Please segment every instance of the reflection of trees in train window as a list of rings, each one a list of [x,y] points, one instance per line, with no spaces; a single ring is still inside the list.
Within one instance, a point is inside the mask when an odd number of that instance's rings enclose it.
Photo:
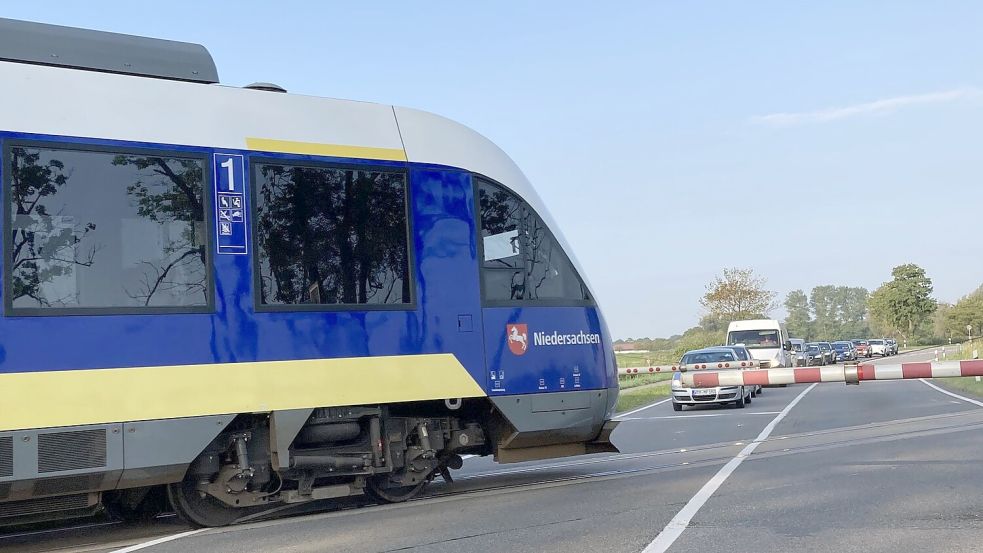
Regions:
[[[531,300],[560,299],[589,300],[586,289],[569,260],[541,218],[524,202],[498,185],[479,179],[479,212],[484,250],[483,277],[485,300]]]
[[[479,188],[479,205],[484,256],[482,275],[486,298],[519,300],[524,296],[525,275],[520,232],[522,217],[519,200],[513,194],[494,186],[483,182]]]
[[[257,203],[257,240],[262,304],[401,304],[411,302],[408,255],[405,174],[395,172],[357,170],[327,167],[300,167],[260,163],[256,168]]]
[[[198,159],[138,155],[110,152],[14,146],[9,153],[10,173],[6,182],[10,188],[11,232],[8,245],[10,252],[11,301],[14,308],[76,308],[181,307],[208,305],[208,295],[203,198],[203,162]]]

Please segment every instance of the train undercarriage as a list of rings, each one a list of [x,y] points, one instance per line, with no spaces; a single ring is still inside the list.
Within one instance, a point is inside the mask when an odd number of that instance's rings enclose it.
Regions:
[[[228,525],[239,518],[278,505],[366,494],[381,502],[400,502],[414,497],[429,482],[439,475],[450,481],[449,470],[462,467],[461,453],[485,454],[489,451],[486,433],[479,423],[465,412],[457,416],[431,416],[434,410],[415,405],[407,407],[343,407],[314,409],[285,452],[271,446],[271,417],[267,415],[240,415],[191,463],[183,480],[166,486],[167,499],[177,514],[190,524],[199,527]],[[121,510],[154,510],[160,502],[142,503],[135,505],[120,504]]]
[[[502,463],[616,450],[608,439],[616,423],[608,420],[616,395],[600,389],[555,394],[438,400],[376,405],[313,408],[9,432],[0,434],[0,442],[13,447],[0,452],[0,461],[12,467],[0,481],[0,526],[90,515],[102,510],[124,520],[146,519],[171,510],[194,527],[224,526],[243,518],[263,517],[263,511],[280,511],[293,504],[365,495],[378,502],[402,502],[414,497],[436,477],[452,483],[451,471],[462,467],[462,455],[492,455]]]

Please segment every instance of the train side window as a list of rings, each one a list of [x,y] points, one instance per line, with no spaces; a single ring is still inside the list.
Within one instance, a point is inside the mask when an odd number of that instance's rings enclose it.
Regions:
[[[521,203],[514,195],[489,183],[482,183],[479,188],[479,201],[483,257],[482,277],[486,298],[496,300],[522,300],[525,292],[525,273],[519,236],[522,216]]]
[[[18,314],[43,314],[99,312],[142,312],[146,310],[203,311],[210,305],[210,279],[203,195],[206,163],[204,159],[147,152],[137,153],[101,148],[23,144],[14,144],[5,149],[5,181],[9,217],[6,229],[6,265],[7,307]]]
[[[485,300],[493,302],[561,302],[565,301],[582,302],[591,300],[587,290],[569,259],[543,221],[527,203],[505,188],[484,179],[478,178],[478,202],[483,254],[482,275]]]
[[[404,172],[325,166],[297,166],[274,162],[252,163],[256,195],[256,248],[259,278],[260,306],[405,306],[412,303],[409,258],[406,176]]]

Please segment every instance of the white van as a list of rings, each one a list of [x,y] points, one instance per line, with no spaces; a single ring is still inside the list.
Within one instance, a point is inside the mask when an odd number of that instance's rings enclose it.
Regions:
[[[734,321],[729,324],[727,334],[727,345],[744,345],[749,351],[754,359],[761,361],[762,368],[788,367],[794,367],[794,356],[788,334],[783,324],[776,320],[761,320],[754,320]]]

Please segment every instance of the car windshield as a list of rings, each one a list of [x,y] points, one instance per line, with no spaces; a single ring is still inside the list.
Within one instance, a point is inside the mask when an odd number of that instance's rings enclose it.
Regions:
[[[767,329],[765,330],[754,330],[734,331],[728,332],[728,345],[742,344],[749,349],[776,348],[780,347],[779,330],[775,329]]]
[[[819,347],[815,345],[811,345],[807,346],[807,352],[810,353],[818,353],[819,351]]]
[[[734,361],[736,360],[732,351],[712,351],[710,352],[691,352],[684,355],[680,364],[711,363]]]
[[[730,348],[734,353],[738,361],[739,360],[749,360],[750,358],[749,352],[743,347],[736,347],[734,348]]]
[[[833,344],[833,346],[836,350],[841,351],[847,350],[851,347],[850,345],[845,343],[838,342]]]
[[[804,346],[804,344],[795,342],[792,343],[793,349],[795,351],[802,351]]]
[[[867,345],[867,341],[861,340],[856,340],[852,342],[855,345]]]
[[[881,340],[871,340],[868,342],[872,345],[883,345],[885,341]]]

